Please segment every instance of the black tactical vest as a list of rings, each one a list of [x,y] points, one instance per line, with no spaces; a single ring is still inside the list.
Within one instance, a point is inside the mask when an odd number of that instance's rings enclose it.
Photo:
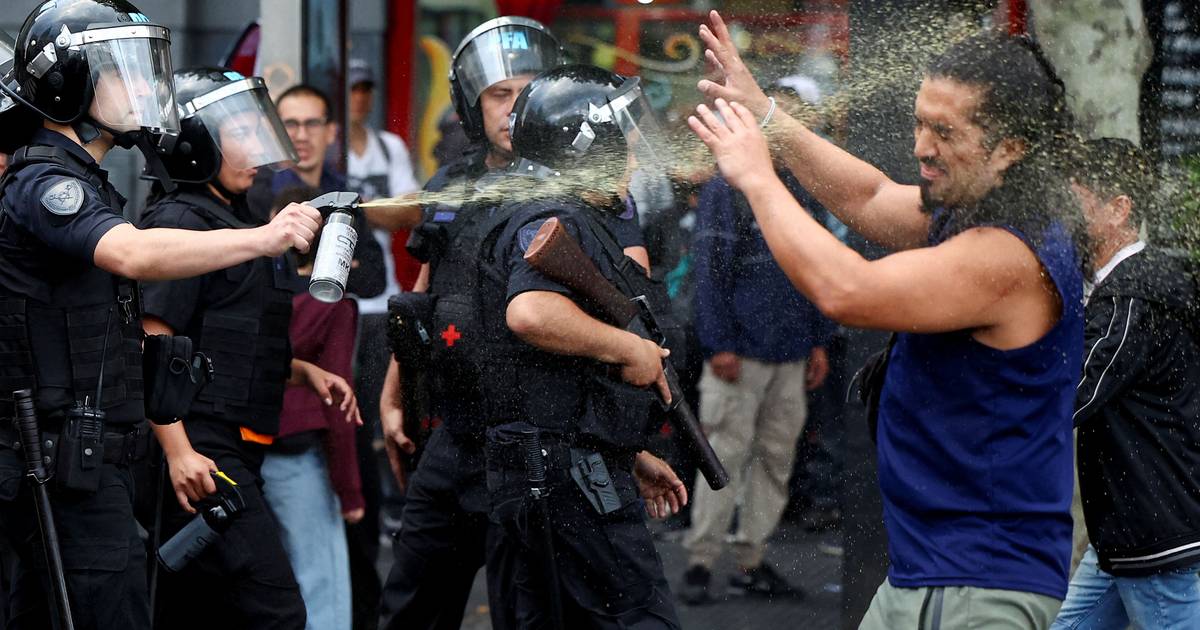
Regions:
[[[429,293],[435,297],[430,333],[432,337],[429,372],[432,414],[454,433],[481,439],[488,410],[486,403],[487,394],[480,376],[491,368],[485,364],[487,347],[504,332],[488,326],[480,308],[486,303],[484,292],[504,291],[492,268],[482,263],[481,255],[494,240],[497,233],[507,222],[509,215],[506,208],[467,203],[455,210],[443,209],[428,224],[431,228],[440,230],[444,245],[431,252]]]
[[[105,411],[108,425],[133,425],[145,419],[141,343],[143,336],[138,288],[135,282],[111,274],[88,262],[68,271],[56,272],[30,295],[14,295],[12,291],[0,287],[0,399],[9,399],[15,389],[34,388],[37,408],[43,419],[61,419],[64,413],[77,402],[95,405],[97,384],[103,376],[99,407]],[[91,183],[106,196],[110,206],[119,214],[124,202],[113,187],[85,163],[61,148],[35,145],[19,149],[0,185],[0,196],[17,172],[31,164],[52,163]],[[17,241],[36,239],[5,214],[0,215],[0,231],[14,236]],[[10,264],[0,256],[0,265]]]
[[[482,390],[487,392],[487,421],[492,426],[518,421],[528,422],[569,442],[594,449],[613,451],[642,451],[650,435],[661,426],[665,417],[653,391],[635,388],[622,382],[614,368],[591,360],[542,352],[519,339],[508,329],[506,321],[507,290],[505,282],[493,246],[505,226],[499,224],[485,240],[479,258],[485,281],[478,312],[483,320],[480,325],[492,341],[481,348]],[[596,210],[578,201],[559,201],[552,205],[536,202],[520,205],[507,213],[506,221],[516,216],[524,223],[552,216],[570,215],[600,249],[604,262],[597,267],[621,292],[629,296],[647,295],[657,308],[665,297],[665,291],[657,291],[640,266],[626,257],[609,230],[596,215]]]
[[[231,422],[270,436],[277,433],[286,382],[290,374],[291,348],[288,335],[292,309],[292,278],[283,258],[259,257],[248,262],[208,274],[208,284],[201,297],[205,302],[198,305],[197,312],[187,330],[176,332],[192,337],[195,349],[212,359],[215,379],[200,392],[190,409],[194,415]],[[180,189],[157,200],[147,210],[147,214],[160,204],[182,204],[191,207],[214,228],[250,228],[256,226],[237,218],[229,207],[200,192]]]

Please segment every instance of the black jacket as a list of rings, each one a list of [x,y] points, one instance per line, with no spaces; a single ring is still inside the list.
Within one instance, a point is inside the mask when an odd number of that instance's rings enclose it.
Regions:
[[[1149,247],[1120,263],[1093,291],[1086,310],[1084,374],[1077,391],[1078,465],[1085,522],[1102,569],[1115,575],[1135,576],[1200,563],[1200,346],[1197,334],[1197,288],[1188,262]]]

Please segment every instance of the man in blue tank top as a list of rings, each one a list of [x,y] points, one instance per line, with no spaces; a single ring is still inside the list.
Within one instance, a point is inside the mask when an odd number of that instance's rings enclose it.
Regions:
[[[699,88],[714,100],[722,119],[703,104],[688,124],[713,153],[727,182],[745,193],[772,252],[793,283],[824,313],[845,325],[896,331],[878,401],[878,458],[891,566],[863,621],[862,628],[942,627],[1045,628],[1051,623],[1066,591],[1071,537],[1072,452],[1071,422],[1074,388],[1080,374],[1083,330],[1082,287],[1085,229],[1054,154],[1067,145],[1071,123],[1060,82],[1033,43],[989,32],[956,43],[930,63],[915,99],[914,154],[920,165],[921,186],[904,186],[824,140],[782,112],[760,90],[737,55],[724,25],[715,13],[700,34],[725,74],[723,82],[701,81]],[[798,181],[849,226],[898,253],[870,262],[845,246],[801,210],[771,169],[768,145],[760,126],[766,129]]]

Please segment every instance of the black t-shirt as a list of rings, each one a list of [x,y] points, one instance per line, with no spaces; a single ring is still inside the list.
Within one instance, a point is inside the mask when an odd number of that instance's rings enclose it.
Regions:
[[[45,303],[50,300],[44,286],[93,267],[96,245],[109,230],[127,222],[121,214],[124,201],[107,183],[107,175],[81,147],[61,134],[43,129],[34,132],[32,144],[61,148],[78,158],[104,183],[105,191],[98,188],[93,182],[62,166],[50,163],[31,164],[17,171],[5,188],[0,204],[6,219],[14,222],[20,229],[0,230],[0,252],[6,264],[0,266],[0,285],[12,294],[32,297]]]

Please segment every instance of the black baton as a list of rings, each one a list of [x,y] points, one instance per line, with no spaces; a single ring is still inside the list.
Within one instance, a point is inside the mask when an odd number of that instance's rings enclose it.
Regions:
[[[520,439],[526,467],[532,501],[531,509],[535,521],[541,529],[545,559],[544,574],[547,582],[551,621],[551,627],[555,630],[564,630],[564,625],[561,589],[546,499],[547,495],[545,461],[538,432],[532,428],[521,432]]]
[[[16,412],[15,422],[26,462],[27,474],[33,484],[33,491],[49,574],[57,611],[60,630],[74,630],[73,618],[71,613],[57,531],[53,517],[47,484],[50,478],[42,454],[38,423],[31,390],[25,389],[13,392]]]

